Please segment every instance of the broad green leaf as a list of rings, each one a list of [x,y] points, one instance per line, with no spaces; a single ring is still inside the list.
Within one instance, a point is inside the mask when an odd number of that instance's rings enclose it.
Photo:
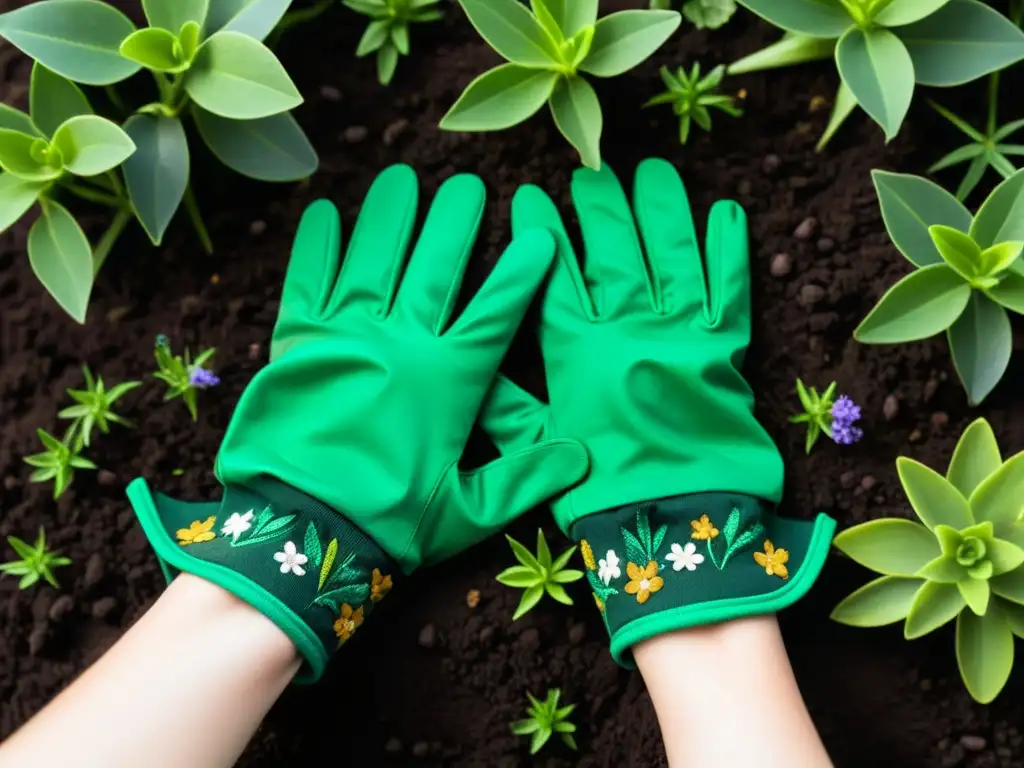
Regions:
[[[978,523],[987,521],[997,524],[1017,522],[1024,510],[1024,452],[1015,455],[1006,461],[1002,466],[980,483],[970,496],[971,508]]]
[[[190,173],[190,155],[184,128],[180,119],[148,115],[134,115],[124,125],[125,132],[135,143],[137,150],[125,163],[123,170],[130,199],[139,221],[154,244],[160,245],[164,234],[185,193]]]
[[[983,275],[997,275],[1010,267],[1020,256],[1024,248],[1024,242],[1015,241],[999,243],[984,250],[980,255],[981,271]]]
[[[856,340],[869,344],[899,343],[929,338],[949,328],[963,312],[971,297],[972,290],[962,277],[943,263],[922,267],[898,282],[886,293],[853,333]]]
[[[993,539],[987,543],[986,557],[993,566],[993,572],[995,576],[1006,574],[1019,568],[1024,562],[1024,549],[1010,542],[997,539]]]
[[[973,525],[975,521],[967,500],[948,480],[928,467],[910,458],[901,456],[897,460],[897,469],[903,487],[912,506],[919,517],[929,529],[933,529],[938,525],[947,525],[957,530]]]
[[[498,53],[510,62],[532,68],[553,68],[559,64],[559,56],[554,44],[537,20],[526,7],[516,0],[458,0],[474,27],[485,41]]]
[[[736,0],[688,0],[683,4],[682,11],[684,16],[699,29],[719,29],[730,20],[737,10]]]
[[[943,554],[954,558],[959,547],[963,542],[963,536],[960,531],[950,526],[942,524],[939,524],[934,527],[933,531],[940,544]]]
[[[903,636],[908,640],[918,638],[946,624],[960,614],[966,604],[956,585],[927,582],[918,591],[908,614]]]
[[[874,627],[888,625],[902,620],[908,615],[917,592],[925,583],[923,579],[886,576],[868,583],[845,598],[833,609],[830,618],[842,624],[858,627]]]
[[[26,134],[37,137],[43,137],[43,133],[33,122],[29,116],[22,111],[8,105],[0,103],[0,129],[10,130]]]
[[[981,249],[970,236],[956,229],[942,225],[932,225],[929,229],[929,233],[944,261],[967,281],[979,275],[980,267]]]
[[[177,35],[185,24],[190,21],[196,22],[201,28],[206,19],[211,0],[142,0],[142,5],[147,19],[151,27],[161,28]],[[224,0],[212,0],[214,5]]]
[[[78,176],[93,176],[108,171],[124,162],[136,149],[135,144],[121,128],[107,119],[93,115],[81,115],[68,120],[60,126],[54,134],[52,143],[62,153],[65,169]]]
[[[967,577],[967,572],[964,566],[960,565],[955,556],[942,555],[927,564],[919,571],[915,575],[928,581],[946,584],[954,584]]]
[[[560,46],[565,39],[565,37],[557,21],[548,8],[544,0],[531,0],[530,7],[538,21],[556,46]]]
[[[785,30],[821,38],[838,38],[854,25],[854,21],[839,0],[739,0],[740,4],[746,7],[772,24]]]
[[[261,43],[238,32],[219,32],[200,46],[192,66],[186,76],[185,89],[197,105],[214,114],[237,120],[252,120],[286,112],[302,103],[302,98],[283,67],[271,51]]]
[[[853,93],[858,103],[884,130],[887,140],[891,140],[897,135],[909,109],[915,85],[913,64],[905,46],[895,34],[883,28],[870,28],[865,30],[855,27],[846,32],[840,40],[836,50],[836,61],[843,81]]]
[[[1013,571],[993,577],[990,581],[990,585],[992,590],[996,595],[1016,603],[1024,605],[1024,569],[1019,568]]]
[[[675,11],[630,10],[611,14],[598,21],[589,52],[578,69],[600,77],[614,77],[634,68],[652,55],[668,39],[681,23],[681,16]]]
[[[25,180],[37,182],[46,181],[58,178],[62,172],[61,168],[49,162],[50,157],[47,140],[7,129],[0,129],[0,168]]]
[[[955,86],[971,81],[991,72],[1005,68],[1024,57],[1024,33],[1003,15],[978,0],[951,0],[941,9],[918,22],[898,28],[899,36],[906,46],[913,61],[917,82],[924,85],[937,86]]]
[[[886,228],[894,244],[909,261],[920,267],[941,263],[942,259],[928,231],[931,225],[941,224],[963,231],[969,231],[973,218],[971,213],[952,195],[930,180],[916,176],[875,170],[872,174]]]
[[[194,106],[193,115],[202,139],[218,159],[232,170],[254,179],[272,182],[289,182],[307,178],[315,172],[319,164],[318,156],[297,121],[289,114],[276,115],[258,120],[237,121],[221,118]]]
[[[980,616],[984,615],[988,607],[991,591],[988,581],[983,579],[968,578],[957,583],[956,585],[968,606],[976,615]]]
[[[782,39],[729,65],[727,70],[729,74],[741,74],[789,66],[797,64],[828,59],[834,56],[836,45],[836,39],[815,37],[788,32]]]
[[[241,33],[260,41],[264,40],[278,24],[291,5],[293,0],[212,0],[207,14],[206,31],[209,36],[218,31],[232,31]]]
[[[991,611],[981,618],[968,611],[964,611],[959,615],[956,627],[956,656],[963,680],[971,696],[980,703],[988,704],[999,694],[1009,677],[1013,665],[1014,653],[1013,635],[1003,616],[997,611]]]
[[[34,2],[0,16],[0,35],[24,53],[53,71],[76,82],[94,85],[108,85],[124,80],[139,70],[138,65],[121,57],[119,51],[121,41],[136,29],[129,18],[117,9],[99,0],[47,0],[43,2]]]
[[[1003,182],[992,192],[979,209],[970,230],[970,235],[983,250],[999,243],[1024,240],[1024,169]]]
[[[968,499],[978,485],[1001,466],[1002,460],[996,437],[988,421],[983,418],[979,418],[968,426],[962,434],[955,448],[947,473],[947,480]]]
[[[76,116],[93,114],[93,110],[84,94],[76,84],[48,69],[36,61],[32,70],[30,85],[30,110],[33,124],[48,137],[52,137],[57,128],[68,119]]]
[[[4,233],[25,214],[32,206],[46,187],[48,183],[26,181],[11,173],[2,173],[0,177],[0,234]]]
[[[889,27],[898,27],[919,21],[934,13],[947,4],[951,0],[894,0],[874,17],[873,21],[880,26]]]
[[[924,526],[916,522],[895,518],[886,518],[872,521],[855,526],[838,534],[834,540],[834,546],[861,565],[884,575],[915,576],[921,568],[942,554],[934,535]]]
[[[580,76],[559,77],[551,97],[550,106],[556,125],[559,130],[580,154],[582,162],[585,166],[597,170],[601,168],[600,142],[603,125],[603,116],[597,96],[590,84]]]
[[[481,131],[500,130],[524,121],[536,113],[551,96],[559,77],[556,72],[529,69],[513,64],[505,64],[488,71],[476,78],[467,88],[456,103],[441,120],[440,127],[446,130],[459,131]]]
[[[92,250],[84,233],[77,222],[67,210],[55,201],[43,199],[41,203],[43,215],[33,224],[28,237],[28,253],[31,266],[38,279],[63,309],[79,323],[84,323],[94,278]]]
[[[571,39],[583,29],[596,24],[598,14],[599,0],[541,0],[552,14],[566,38]]]
[[[189,69],[189,62],[184,56],[184,50],[176,35],[162,28],[151,27],[137,31],[123,41],[120,49],[121,55],[155,72],[170,73],[179,73]]]
[[[1009,319],[1004,309],[980,292],[972,291],[969,301],[963,313],[949,329],[947,335],[954,366],[968,396],[969,404],[976,405],[983,401],[999,382],[1004,374],[1009,362],[1012,350],[1012,334]]]
[[[856,97],[844,81],[840,80],[840,85],[837,92],[828,124],[816,147],[819,152],[823,151],[834,136],[858,106]]]
[[[1011,631],[1018,637],[1024,638],[1024,606],[1002,600],[995,600],[999,610]]]
[[[1024,276],[1011,268],[1001,275],[998,283],[984,292],[994,302],[1018,314],[1024,314]]]

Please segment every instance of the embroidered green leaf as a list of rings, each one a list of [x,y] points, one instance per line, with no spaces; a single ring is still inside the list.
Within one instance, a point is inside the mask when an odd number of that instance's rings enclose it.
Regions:
[[[737,508],[733,508],[730,513],[724,526],[722,532],[725,538],[727,548],[731,546],[739,530],[740,518],[740,513]]]
[[[263,527],[273,519],[273,515],[270,504],[258,515],[254,525],[253,535],[257,535],[261,532]]]
[[[721,569],[725,568],[729,560],[737,553],[750,545],[763,536],[765,528],[759,521],[753,527],[739,535],[731,545],[727,549],[721,563]]]
[[[646,551],[637,537],[624,527],[621,530],[628,560],[640,566],[644,566],[648,561]]]
[[[370,591],[369,587],[366,583],[347,585],[317,596],[313,601],[315,604],[329,607],[332,611],[337,612],[341,604],[359,605],[368,599]]]
[[[329,576],[335,560],[338,549],[338,542],[335,537],[329,544],[321,566],[318,587],[318,592],[322,589]]]
[[[333,588],[341,585],[345,585],[365,581],[368,579],[368,573],[363,569],[352,565],[356,559],[355,555],[350,553],[339,566],[336,567],[326,583],[328,587]]]
[[[307,528],[304,541],[304,553],[307,557],[314,567],[320,567],[322,559],[322,551],[314,522],[310,522]]]
[[[588,581],[594,593],[603,600],[607,600],[608,596],[618,594],[618,590],[603,583],[596,573],[589,570],[586,574]]]
[[[648,515],[649,507],[645,505],[638,508],[636,517],[637,525],[637,537],[646,555],[648,560],[653,559],[651,556],[652,544],[651,533]]]
[[[652,561],[657,559],[657,553],[660,549],[667,533],[668,527],[667,525],[662,525],[654,535],[653,546],[650,553]]]
[[[274,519],[264,524],[262,528],[247,539],[238,542],[231,546],[243,547],[257,544],[264,543],[287,533],[295,519],[295,514]]]

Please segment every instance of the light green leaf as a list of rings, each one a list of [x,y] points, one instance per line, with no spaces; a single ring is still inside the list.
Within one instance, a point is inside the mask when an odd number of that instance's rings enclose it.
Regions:
[[[925,526],[912,521],[895,518],[886,518],[872,521],[855,526],[838,534],[832,543],[841,551],[865,567],[885,575],[914,576],[928,563],[941,555],[941,551],[934,535]]]
[[[682,11],[684,16],[699,29],[718,29],[724,26],[737,11],[735,0],[688,0],[683,4]]]
[[[894,0],[874,17],[873,21],[880,26],[889,27],[898,27],[919,21],[934,13],[951,0]]]
[[[264,40],[277,25],[292,4],[292,0],[213,0],[208,11],[206,27],[207,35],[219,31],[232,31],[241,33],[260,41]]]
[[[943,555],[925,565],[916,575],[929,581],[947,584],[955,584],[968,576],[964,567],[960,565],[955,556]]]
[[[552,556],[542,529],[538,529],[536,552],[536,558],[542,569],[549,572],[552,564]]]
[[[918,591],[925,583],[923,579],[885,576],[869,583],[855,591],[839,603],[832,612],[830,618],[842,624],[858,627],[874,627],[887,625],[903,620],[908,614]]]
[[[955,448],[947,473],[947,480],[968,499],[981,482],[1001,466],[1002,460],[996,437],[988,421],[983,418],[979,418],[968,426],[962,434]]]
[[[1024,57],[1024,33],[1002,14],[977,0],[952,0],[936,12],[918,22],[900,28],[898,32],[912,58],[918,84],[934,86],[955,86],[971,81],[991,72],[1005,68]]]
[[[211,0],[147,0],[142,0],[143,9],[151,27],[162,28],[176,35],[180,32],[182,28],[187,22],[192,21],[202,26],[206,19]],[[224,0],[212,0],[215,5]]]
[[[980,270],[983,275],[998,275],[1008,268],[1018,260],[1024,248],[1024,242],[1013,241],[995,244],[980,253]]]
[[[681,15],[674,11],[629,10],[611,14],[601,19],[596,25],[593,40],[588,54],[580,65],[579,69],[599,77],[614,77],[634,68],[652,55],[668,39],[681,23]]]
[[[566,39],[557,21],[548,8],[545,0],[530,0],[530,7],[538,21],[543,28],[548,34],[555,45],[559,46]]]
[[[856,27],[847,31],[840,40],[836,50],[836,59],[841,77],[853,93],[858,103],[884,130],[887,140],[891,140],[897,135],[909,109],[915,85],[913,64],[905,46],[897,36],[888,30],[876,27],[865,30]]]
[[[528,588],[543,583],[544,579],[541,574],[525,566],[520,565],[507,568],[496,576],[496,580],[503,585],[514,588]]]
[[[388,85],[392,80],[397,67],[399,56],[399,52],[397,48],[389,43],[381,48],[378,52],[377,63],[378,81],[383,85]]]
[[[956,585],[927,582],[920,588],[908,613],[904,631],[905,638],[909,640],[918,638],[946,624],[960,614],[966,604]]]
[[[987,704],[994,700],[1008,679],[1013,665],[1014,651],[1013,635],[1003,616],[997,611],[992,611],[980,618],[967,611],[962,611],[958,618],[956,629],[956,656],[963,680],[971,696],[980,703]]]
[[[52,143],[62,153],[65,169],[78,176],[91,176],[103,173],[118,166],[134,153],[136,146],[129,136],[118,126],[105,118],[93,115],[81,115],[68,120],[60,126],[54,134]]]
[[[1012,334],[1009,319],[1004,309],[980,292],[972,291],[970,299],[964,312],[948,330],[947,335],[954,366],[968,396],[969,403],[974,406],[983,401],[1001,379],[1007,368],[1012,350]]]
[[[788,32],[782,39],[729,65],[728,74],[741,74],[778,68],[803,63],[828,59],[834,56],[836,45],[836,39],[814,37]]]
[[[573,601],[564,588],[564,587],[557,583],[551,582],[545,583],[545,591],[556,601],[565,605],[573,605]]]
[[[193,22],[186,22],[179,33],[178,38],[181,45],[183,60],[191,64],[199,45],[201,37],[201,29],[199,23]]]
[[[921,268],[899,281],[886,293],[854,332],[854,338],[863,343],[872,344],[899,343],[929,338],[949,328],[963,312],[971,297],[971,287],[956,273],[944,263]]]
[[[193,106],[193,116],[202,139],[219,160],[233,170],[251,178],[272,182],[289,182],[307,178],[315,172],[319,164],[318,156],[296,120],[289,114],[276,115],[258,120],[234,121],[217,116]]]
[[[1001,275],[997,284],[983,292],[993,301],[1015,313],[1024,314],[1024,276],[1012,268]]]
[[[586,27],[596,25],[600,0],[543,0],[567,39],[571,39]]]
[[[176,35],[162,28],[151,27],[137,31],[123,41],[120,49],[121,55],[155,72],[168,73],[180,73],[188,69],[190,64],[184,55],[184,50]]]
[[[1024,240],[1024,169],[998,185],[980,207],[970,229],[970,235],[983,250],[999,243]]]
[[[988,580],[968,578],[957,583],[957,587],[968,606],[976,615],[980,616],[984,615],[987,609],[990,598],[990,588]]]
[[[995,594],[1003,598],[1018,604],[1024,605],[1024,569],[1018,569],[999,575],[993,577],[990,582],[990,587]]]
[[[409,29],[407,25],[403,23],[396,23],[391,26],[390,33],[390,38],[394,48],[402,55],[409,55],[411,49],[410,46]]]
[[[510,62],[532,68],[555,68],[559,62],[559,56],[554,44],[537,20],[524,5],[515,0],[458,0],[474,27],[485,41],[498,53]]]
[[[998,576],[1008,573],[1017,569],[1024,563],[1024,549],[1012,543],[998,539],[993,539],[987,543],[986,557],[993,567],[993,575]]]
[[[947,525],[957,530],[973,525],[975,521],[967,500],[948,480],[928,467],[910,458],[901,456],[897,460],[897,469],[903,487],[912,506],[919,517],[929,529],[933,529],[938,525]]]
[[[7,129],[0,129],[0,168],[27,181],[39,182],[57,179],[62,173],[61,167],[54,164],[57,159],[45,139],[35,137]]]
[[[741,4],[774,25],[788,31],[821,38],[838,38],[854,25],[853,19],[838,0],[740,0]]]
[[[501,130],[524,121],[536,113],[551,96],[559,76],[555,72],[529,69],[513,64],[505,64],[486,72],[474,80],[441,121],[440,127],[446,130],[459,131],[480,131]]]
[[[52,137],[59,126],[70,118],[81,115],[92,115],[93,111],[86,97],[76,84],[48,69],[36,61],[32,70],[30,85],[30,108],[32,122],[47,137]]]
[[[14,224],[29,210],[39,197],[42,191],[47,187],[47,183],[26,181],[13,174],[3,172],[0,176],[0,233],[5,232]]]
[[[125,131],[136,145],[137,151],[125,162],[123,170],[130,199],[139,221],[155,245],[160,245],[164,234],[185,193],[190,171],[190,156],[185,132],[180,119],[161,116],[135,115],[124,124]]]
[[[970,236],[956,229],[943,225],[932,225],[929,229],[929,233],[944,261],[965,279],[970,280],[980,273],[981,249]]]
[[[0,129],[7,129],[37,137],[43,137],[43,133],[33,122],[29,116],[22,111],[8,105],[0,103]]]
[[[1005,462],[1001,467],[980,483],[970,496],[971,507],[978,522],[988,521],[997,524],[1017,522],[1024,510],[1024,452],[1015,455]]]
[[[886,228],[894,244],[909,261],[919,267],[940,263],[942,259],[928,231],[931,225],[942,224],[964,232],[970,229],[973,218],[970,212],[952,195],[930,180],[915,176],[875,170],[872,174]]]
[[[1002,600],[997,600],[998,610],[1015,636],[1024,638],[1024,606]]]
[[[219,32],[200,46],[192,66],[186,76],[185,89],[198,106],[214,114],[234,120],[253,120],[286,112],[302,103],[302,98],[283,67],[271,51],[261,43],[238,32]]]
[[[0,16],[0,35],[24,53],[55,72],[74,81],[94,85],[109,85],[125,79],[139,70],[138,65],[121,57],[119,51],[121,41],[136,29],[129,18],[116,8],[98,0],[48,0],[29,4]]]
[[[363,57],[378,50],[387,42],[389,35],[389,29],[391,22],[389,19],[373,20],[366,28],[358,43],[355,55],[358,57]]]
[[[31,266],[37,277],[61,307],[79,323],[84,323],[94,278],[92,252],[89,242],[77,222],[67,210],[55,201],[43,199],[41,203],[43,214],[33,225],[28,235],[28,253]]]
[[[510,545],[517,560],[524,566],[532,570],[540,572],[540,565],[536,557],[524,546],[519,542],[506,534],[506,538]]]
[[[534,608],[538,604],[544,593],[544,587],[541,585],[535,585],[525,590],[523,594],[520,602],[513,616],[513,621],[517,620]]]
[[[587,81],[580,77],[559,77],[551,97],[550,106],[556,125],[561,133],[579,152],[584,165],[598,171],[601,167],[600,140],[603,127],[603,117],[597,95]]]

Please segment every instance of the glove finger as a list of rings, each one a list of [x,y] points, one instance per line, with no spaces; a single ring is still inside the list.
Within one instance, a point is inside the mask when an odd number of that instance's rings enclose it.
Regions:
[[[324,311],[337,275],[340,254],[341,226],[338,211],[329,200],[317,200],[308,207],[300,220],[283,286],[278,325],[282,330],[295,320],[318,316]]]
[[[479,419],[482,427],[503,454],[526,448],[544,440],[547,432],[548,407],[502,374],[497,374],[481,411]]]
[[[708,280],[710,296],[709,311],[706,319],[713,327],[741,331],[749,341],[751,306],[749,250],[749,241],[746,215],[742,207],[733,201],[721,200],[713,206],[709,218],[707,241]]]

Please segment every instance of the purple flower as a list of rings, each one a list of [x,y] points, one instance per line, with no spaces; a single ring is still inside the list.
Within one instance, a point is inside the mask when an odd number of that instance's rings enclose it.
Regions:
[[[834,442],[840,445],[851,445],[859,441],[863,436],[863,430],[857,427],[851,425],[834,423],[832,427],[832,438]]]
[[[862,415],[861,409],[852,399],[845,395],[841,395],[834,403],[831,409],[831,413],[833,421],[833,428],[837,425],[842,426],[848,426],[859,420]]]
[[[195,366],[190,370],[189,381],[191,386],[199,388],[203,388],[215,386],[220,383],[220,378],[216,376],[213,372],[200,366]]]

